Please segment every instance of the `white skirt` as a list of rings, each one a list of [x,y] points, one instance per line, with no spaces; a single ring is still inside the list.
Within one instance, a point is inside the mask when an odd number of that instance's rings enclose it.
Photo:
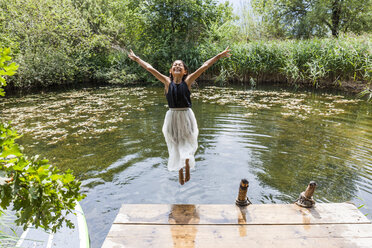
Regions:
[[[179,170],[185,166],[186,159],[189,159],[189,163],[190,169],[195,169],[195,160],[194,155],[197,149],[198,143],[197,144],[198,130],[197,123],[193,111],[189,108],[173,108],[168,110],[165,117],[164,124],[162,129],[167,145],[169,154],[168,167],[168,171],[175,171]]]

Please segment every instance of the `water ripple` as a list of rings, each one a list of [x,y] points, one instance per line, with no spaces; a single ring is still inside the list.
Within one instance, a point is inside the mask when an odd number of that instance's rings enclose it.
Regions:
[[[163,90],[159,88],[100,88],[2,99],[0,114],[6,121],[12,119],[15,126],[23,135],[20,141],[29,155],[41,154],[62,169],[70,168],[82,181],[82,191],[88,195],[82,202],[91,235],[93,248],[100,246],[122,204],[139,203],[234,204],[241,178],[247,178],[249,182],[248,196],[253,203],[293,203],[311,180],[315,180],[318,184],[315,196],[317,202],[332,202],[353,201],[357,206],[366,205],[361,210],[367,215],[372,207],[372,105],[356,99],[350,99],[340,95],[323,94],[319,95],[308,92],[290,92],[273,90],[252,90],[212,87],[202,88],[193,92],[193,108],[199,127],[199,145],[196,155],[196,170],[191,172],[191,180],[182,187],[178,182],[178,173],[167,171],[167,148],[161,130],[166,110]]]

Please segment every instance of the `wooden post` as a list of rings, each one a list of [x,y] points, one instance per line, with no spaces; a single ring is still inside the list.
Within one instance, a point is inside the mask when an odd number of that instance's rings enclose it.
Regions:
[[[300,206],[302,207],[309,208],[313,207],[315,204],[315,202],[313,198],[313,194],[317,185],[315,181],[311,181],[307,187],[305,192],[302,192],[299,196],[299,197],[295,203]]]
[[[236,200],[236,205],[241,206],[246,206],[250,204],[251,204],[247,196],[247,192],[249,184],[248,180],[244,179],[242,179],[240,184],[238,198]]]

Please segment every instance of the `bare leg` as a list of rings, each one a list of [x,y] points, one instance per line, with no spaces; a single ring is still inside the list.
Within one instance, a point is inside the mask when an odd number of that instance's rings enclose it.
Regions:
[[[185,182],[188,182],[190,179],[190,172],[189,159],[186,159],[185,175]]]
[[[183,169],[182,167],[179,171],[179,182],[182,186],[184,184],[184,180]]]

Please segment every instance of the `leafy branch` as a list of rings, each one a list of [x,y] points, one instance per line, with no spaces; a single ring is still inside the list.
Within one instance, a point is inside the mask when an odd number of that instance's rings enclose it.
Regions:
[[[17,218],[14,223],[22,225],[25,230],[29,224],[37,228],[41,227],[47,230],[51,229],[55,233],[64,223],[71,228],[75,225],[65,217],[75,209],[76,201],[82,200],[86,195],[79,193],[81,182],[75,179],[70,170],[62,172],[54,166],[50,165],[48,160],[44,159],[39,160],[37,156],[28,159],[22,152],[23,148],[14,141],[20,137],[10,124],[10,123],[0,123],[0,207],[7,210],[12,204],[12,209],[16,211]],[[7,84],[4,76],[9,76],[14,75],[18,67],[15,63],[8,63],[12,59],[9,55],[10,49],[0,49],[0,89]],[[3,89],[0,94],[4,95]]]
[[[4,90],[3,89],[6,85],[6,80],[4,76],[11,76],[15,74],[17,69],[18,69],[18,65],[15,64],[17,63],[10,63],[11,57],[9,56],[10,52],[10,48],[4,48],[6,49],[0,48],[0,96],[4,96],[5,94]]]

